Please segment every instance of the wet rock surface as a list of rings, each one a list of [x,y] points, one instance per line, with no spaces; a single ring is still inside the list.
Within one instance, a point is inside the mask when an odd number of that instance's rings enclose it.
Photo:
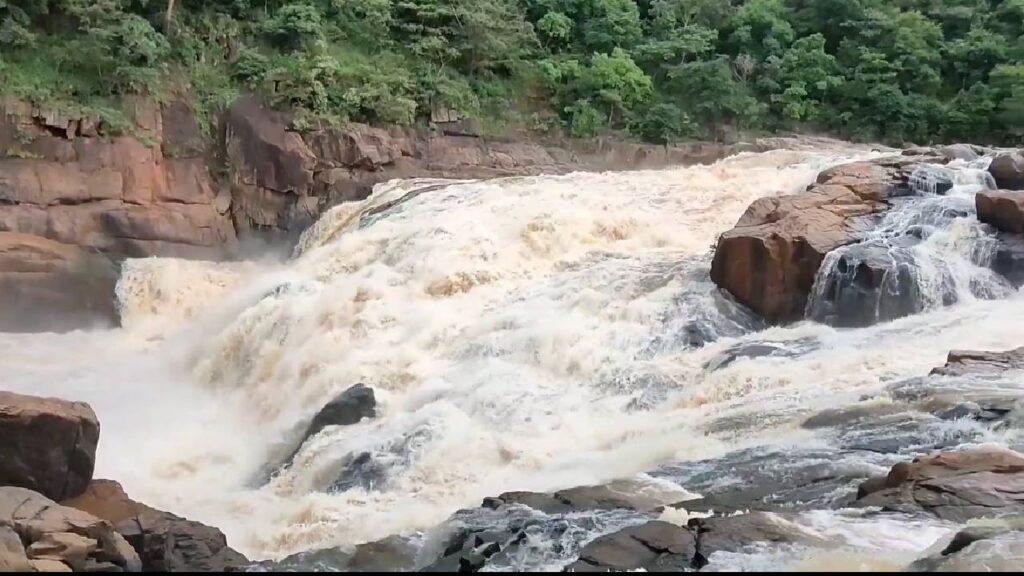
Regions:
[[[75,496],[83,492],[92,478],[100,429],[95,413],[87,404],[56,399],[27,396],[0,391],[0,486],[15,486],[39,492],[46,497],[59,500]]]
[[[578,560],[566,568],[567,572],[627,571],[642,570],[650,572],[677,572],[694,568],[697,563],[697,538],[691,530],[667,522],[653,521],[597,538],[582,549]]]
[[[970,526],[956,533],[948,544],[941,552],[914,562],[907,571],[926,572],[1009,572],[1018,571],[1024,559],[1024,517],[1017,516],[998,519],[986,524]]]

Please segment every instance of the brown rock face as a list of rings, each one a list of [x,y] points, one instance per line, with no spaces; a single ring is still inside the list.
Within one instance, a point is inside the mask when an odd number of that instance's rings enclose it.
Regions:
[[[720,237],[711,269],[711,280],[728,291],[739,301],[772,322],[779,323],[801,319],[818,270],[827,252],[855,241],[858,233],[871,223],[872,217],[886,209],[885,198],[899,194],[906,181],[905,164],[898,161],[875,161],[847,164],[824,171],[805,193],[789,196],[760,199],[751,205],[734,228]]]
[[[107,522],[83,511],[60,505],[33,491],[18,487],[0,487],[0,569],[7,565],[30,571],[137,572],[142,568],[138,555],[121,535]],[[26,561],[32,568],[24,568]],[[10,538],[12,531],[17,538]]]
[[[989,224],[1004,232],[1019,234],[1024,233],[1024,191],[1009,191],[1001,190],[981,192],[976,195],[976,204],[978,219],[982,222]]]
[[[926,512],[946,520],[961,522],[974,518],[1002,516],[1024,512],[1024,455],[1002,448],[984,448],[959,452],[942,453],[895,465],[885,479],[871,480],[862,485],[856,504],[862,506],[881,506],[884,510],[907,512]]]
[[[56,500],[72,497],[84,492],[92,477],[100,428],[95,414],[87,404],[56,399],[26,396],[0,391],[0,453],[0,485],[17,486],[37,491]]]
[[[46,330],[57,331],[92,325],[109,325],[117,320],[113,294],[116,281],[116,272],[112,263],[102,255],[91,254],[79,248],[35,236],[0,231],[0,310],[0,331],[23,331]]]
[[[118,483],[107,480],[94,480],[83,494],[62,504],[88,513],[112,524],[120,535],[124,536],[140,557],[143,571],[171,572],[182,571],[218,572],[238,570],[250,563],[244,556],[227,546],[226,538],[218,529],[184,519],[169,513],[160,511],[130,499]]]

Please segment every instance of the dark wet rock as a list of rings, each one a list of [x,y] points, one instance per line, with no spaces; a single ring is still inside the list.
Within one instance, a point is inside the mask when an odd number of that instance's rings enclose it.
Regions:
[[[694,519],[688,524],[696,533],[698,564],[703,565],[709,562],[712,555],[718,552],[740,552],[748,549],[751,545],[759,543],[792,544],[818,541],[818,538],[794,522],[792,515],[763,512],[752,512],[745,514]]]
[[[707,371],[715,371],[726,367],[740,359],[745,358],[751,359],[765,357],[795,358],[817,349],[821,342],[814,338],[802,338],[794,341],[762,341],[742,342],[725,350],[707,362],[704,367]]]
[[[907,234],[891,242],[870,242],[850,246],[837,253],[835,263],[830,263],[831,271],[820,280],[808,311],[808,318],[835,326],[846,327],[866,326],[914,314],[924,309],[925,303],[919,288],[915,274],[916,263],[913,247],[920,240]],[[956,301],[956,292],[951,283],[942,299],[947,305]]]
[[[909,571],[932,572],[976,572],[981,571],[1004,572],[1018,571],[1024,560],[1024,517],[1015,516],[999,519],[983,525],[969,526],[955,534],[943,550],[937,554],[916,561],[908,569]]]
[[[125,538],[141,559],[142,569],[146,571],[170,572],[187,571],[212,572],[239,571],[248,565],[249,561],[241,554],[229,547],[224,535],[220,530],[161,511],[131,500],[118,483],[106,480],[94,480],[83,494],[64,502],[65,506],[86,512],[111,524],[118,533]]]
[[[302,443],[318,433],[328,426],[342,426],[356,424],[364,418],[374,418],[376,414],[376,402],[373,389],[361,384],[356,384],[342,393],[322,408],[314,417],[302,439]]]
[[[642,570],[650,572],[683,571],[694,568],[697,551],[697,542],[693,532],[686,528],[663,521],[652,521],[597,538],[582,549],[578,560],[565,569],[569,572],[598,572]]]
[[[996,236],[996,245],[991,266],[994,271],[1007,279],[1015,288],[1024,285],[1024,235],[1019,234],[1001,233]]]
[[[703,496],[697,499],[684,501],[671,505],[689,512],[724,514],[747,511],[795,511],[839,507],[853,500],[859,484],[896,460],[896,458],[869,452],[862,453],[832,449],[784,449],[763,447],[737,451],[716,459],[667,465],[650,473],[653,477],[667,479]]]
[[[1006,153],[998,155],[993,159],[989,167],[989,171],[993,177],[998,188],[1010,190],[1020,190],[1024,189],[1024,155],[1019,151],[1010,153]]]
[[[958,452],[947,452],[919,458],[893,466],[883,483],[877,480],[862,486],[855,504],[859,506],[878,506],[885,510],[909,513],[928,513],[945,520],[963,522],[973,518],[991,517],[1024,513],[1024,455],[1001,448],[980,448]]]
[[[578,487],[560,491],[551,494],[528,492],[509,492],[493,498],[486,498],[483,502],[482,507],[493,509],[510,505],[523,505],[549,514],[577,511],[624,509],[628,510],[643,511],[654,510],[665,503],[655,498],[618,489],[615,484],[596,486]]]
[[[1004,232],[1019,234],[1024,233],[1024,191],[1013,191],[999,190],[979,192],[976,196],[976,206],[977,216],[980,221],[989,224]]]
[[[258,564],[255,569],[260,571],[287,572],[406,572],[416,570],[415,561],[418,547],[411,539],[399,536],[390,536],[382,540],[358,545],[352,550],[333,548],[304,552],[289,556],[277,562],[266,561]]]
[[[948,355],[946,364],[942,367],[933,370],[931,374],[954,376],[1000,373],[1010,370],[1024,370],[1024,347],[1006,351],[979,351],[953,350]]]
[[[78,495],[84,491],[92,478],[100,429],[96,415],[88,404],[57,399],[28,396],[0,391],[0,485],[16,486],[36,491],[49,498],[60,500]]]

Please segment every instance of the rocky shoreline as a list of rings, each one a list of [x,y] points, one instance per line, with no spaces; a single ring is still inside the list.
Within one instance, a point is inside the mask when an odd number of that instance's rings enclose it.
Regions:
[[[18,101],[0,101],[0,289],[15,296],[0,302],[0,331],[65,330],[119,322],[112,297],[117,264],[125,258],[154,256],[219,260],[243,256],[247,241],[258,245],[291,243],[328,208],[339,203],[366,198],[374,185],[401,177],[470,179],[562,173],[581,170],[621,170],[709,163],[743,150],[758,151],[778,146],[772,139],[748,144],[727,145],[707,143],[673,147],[599,141],[522,142],[493,140],[470,132],[428,132],[396,127],[384,128],[356,125],[295,131],[289,114],[267,108],[255,96],[243,96],[223,113],[211,137],[202,132],[190,108],[182,102],[159,103],[139,98],[126,101],[133,124],[131,136],[109,136],[100,120],[37,109]],[[28,315],[25,310],[50,310],[52,314]],[[80,301],[75,296],[82,291],[90,296]]]

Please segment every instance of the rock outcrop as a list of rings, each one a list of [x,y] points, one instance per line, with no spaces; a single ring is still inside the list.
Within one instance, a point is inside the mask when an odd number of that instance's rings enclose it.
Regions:
[[[356,424],[364,418],[374,418],[376,414],[376,402],[373,389],[362,384],[356,384],[343,392],[327,404],[315,415],[305,433],[302,442],[317,434],[328,426],[342,426]]]
[[[885,510],[912,513],[928,513],[945,520],[961,522],[976,518],[1004,516],[1024,513],[1024,455],[1003,448],[980,448],[959,452],[945,452],[894,465],[886,477],[869,480],[862,485],[856,503],[860,506],[879,506]]]
[[[114,289],[117,278],[114,264],[103,255],[88,252],[78,247],[31,235],[11,232],[0,232],[0,309],[0,331],[58,331],[84,326],[116,324],[117,316],[114,300]]]
[[[227,545],[226,537],[220,530],[161,511],[131,500],[118,483],[107,480],[94,480],[84,493],[62,504],[86,512],[111,524],[118,533],[123,536],[139,556],[143,570],[149,572],[219,572],[240,570],[250,563],[245,557]]]
[[[0,230],[30,234],[118,257],[161,256],[216,258],[229,255],[235,243],[234,229],[224,210],[218,208],[216,188],[195,135],[187,136],[195,123],[184,104],[162,107],[149,100],[131,101],[135,133],[131,136],[101,136],[96,129],[97,120],[85,117],[63,117],[16,102],[0,104]],[[163,148],[165,114],[169,125],[168,140],[174,155],[165,155]]]
[[[989,171],[999,188],[1010,190],[1024,190],[1024,154],[1020,150],[1015,152],[1005,153],[997,155],[992,161],[989,167]]]
[[[137,572],[143,569],[139,557],[125,539],[107,522],[83,511],[60,505],[37,493],[27,489],[9,486],[0,488],[0,567],[9,566],[25,570],[28,563],[30,571],[51,572],[69,571],[92,572]],[[11,537],[12,531],[17,538]]]
[[[100,429],[95,413],[87,404],[55,399],[26,396],[0,391],[0,468],[0,486],[15,486],[35,491],[51,499],[61,500],[83,493],[92,478]]]
[[[870,228],[879,214],[888,209],[888,199],[909,194],[908,182],[914,166],[924,161],[938,161],[937,157],[908,157],[903,156],[843,165],[822,172],[805,193],[782,197],[762,198],[751,205],[734,227],[719,238],[711,271],[712,280],[739,301],[773,323],[784,323],[802,319],[816,275],[827,253],[854,242],[859,234]]]
[[[1024,234],[1024,191],[1012,191],[1001,190],[980,192],[976,196],[977,217],[980,221],[990,224],[1001,231],[1016,234]]]

